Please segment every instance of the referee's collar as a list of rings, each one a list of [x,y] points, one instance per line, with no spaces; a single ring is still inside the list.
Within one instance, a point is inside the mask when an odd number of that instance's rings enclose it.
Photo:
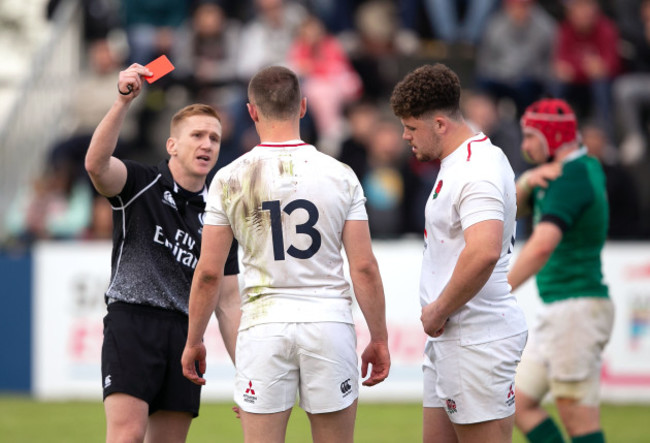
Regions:
[[[192,193],[186,190],[176,183],[170,171],[167,159],[161,161],[157,166],[166,187],[171,188],[175,194],[180,195],[186,199],[186,194],[195,194],[188,200],[193,203],[199,203],[196,198],[200,196],[202,203],[207,203],[208,191],[207,184],[204,184],[203,189],[197,193]]]

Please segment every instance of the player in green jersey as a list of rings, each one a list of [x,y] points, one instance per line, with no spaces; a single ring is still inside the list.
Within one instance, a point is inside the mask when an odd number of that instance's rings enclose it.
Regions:
[[[601,354],[612,332],[614,309],[602,276],[601,255],[608,228],[608,207],[604,173],[598,160],[588,155],[578,136],[575,114],[566,102],[556,99],[543,99],[529,106],[521,120],[523,135],[522,149],[524,156],[539,166],[523,174],[517,182],[517,216],[532,214],[534,228],[507,277],[514,291],[534,274],[543,306],[523,354],[516,376],[516,425],[531,442],[564,442],[557,426],[539,404],[549,391],[557,407],[561,421],[573,442],[591,443],[604,441],[600,423],[599,393]]]

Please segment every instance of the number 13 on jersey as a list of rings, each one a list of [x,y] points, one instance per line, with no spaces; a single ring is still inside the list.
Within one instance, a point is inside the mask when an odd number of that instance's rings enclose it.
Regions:
[[[274,256],[274,260],[285,260],[285,250],[282,225],[282,211],[289,215],[298,209],[306,211],[308,215],[308,220],[304,223],[296,225],[295,230],[296,234],[305,234],[311,238],[311,243],[309,247],[305,249],[298,249],[292,244],[286,249],[286,253],[295,258],[302,259],[309,259],[320,249],[321,243],[321,234],[314,227],[319,218],[319,213],[317,208],[311,201],[304,199],[297,199],[290,202],[282,209],[279,201],[275,200],[262,202],[262,210],[266,210],[270,212],[271,227]]]

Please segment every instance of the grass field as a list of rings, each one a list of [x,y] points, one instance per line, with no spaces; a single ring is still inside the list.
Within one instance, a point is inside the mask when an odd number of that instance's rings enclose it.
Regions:
[[[38,402],[26,397],[0,396],[0,441],[10,443],[38,443],[43,442],[88,443],[104,441],[104,419],[102,403],[96,402]],[[358,409],[355,441],[359,443],[408,443],[421,441],[421,406],[417,404],[390,403],[386,404],[362,403]],[[603,426],[608,441],[614,443],[650,443],[650,406],[630,405],[603,405]],[[239,423],[230,409],[232,405],[223,403],[204,403],[201,410],[201,416],[194,421],[188,439],[189,443],[228,442],[242,442],[242,436]],[[308,421],[303,411],[296,406],[289,423],[287,443],[311,442]],[[516,430],[513,442],[525,442]]]

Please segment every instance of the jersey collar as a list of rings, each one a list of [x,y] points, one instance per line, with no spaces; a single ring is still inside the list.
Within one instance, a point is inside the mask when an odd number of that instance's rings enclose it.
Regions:
[[[180,195],[179,191],[181,188],[174,180],[168,165],[168,160],[162,160],[158,165],[158,169],[162,177],[163,183],[167,188],[171,188],[176,195]],[[197,203],[199,204],[207,202],[208,191],[207,184],[204,184],[203,189],[193,197],[189,199],[190,203]]]
[[[588,151],[586,146],[582,145],[580,148],[574,151],[569,154],[563,159],[562,158],[562,163],[567,163],[585,155],[587,155]]]
[[[309,146],[310,144],[303,141],[299,139],[290,140],[281,142],[263,142],[257,145],[261,147],[277,147],[288,148],[302,146]]]

